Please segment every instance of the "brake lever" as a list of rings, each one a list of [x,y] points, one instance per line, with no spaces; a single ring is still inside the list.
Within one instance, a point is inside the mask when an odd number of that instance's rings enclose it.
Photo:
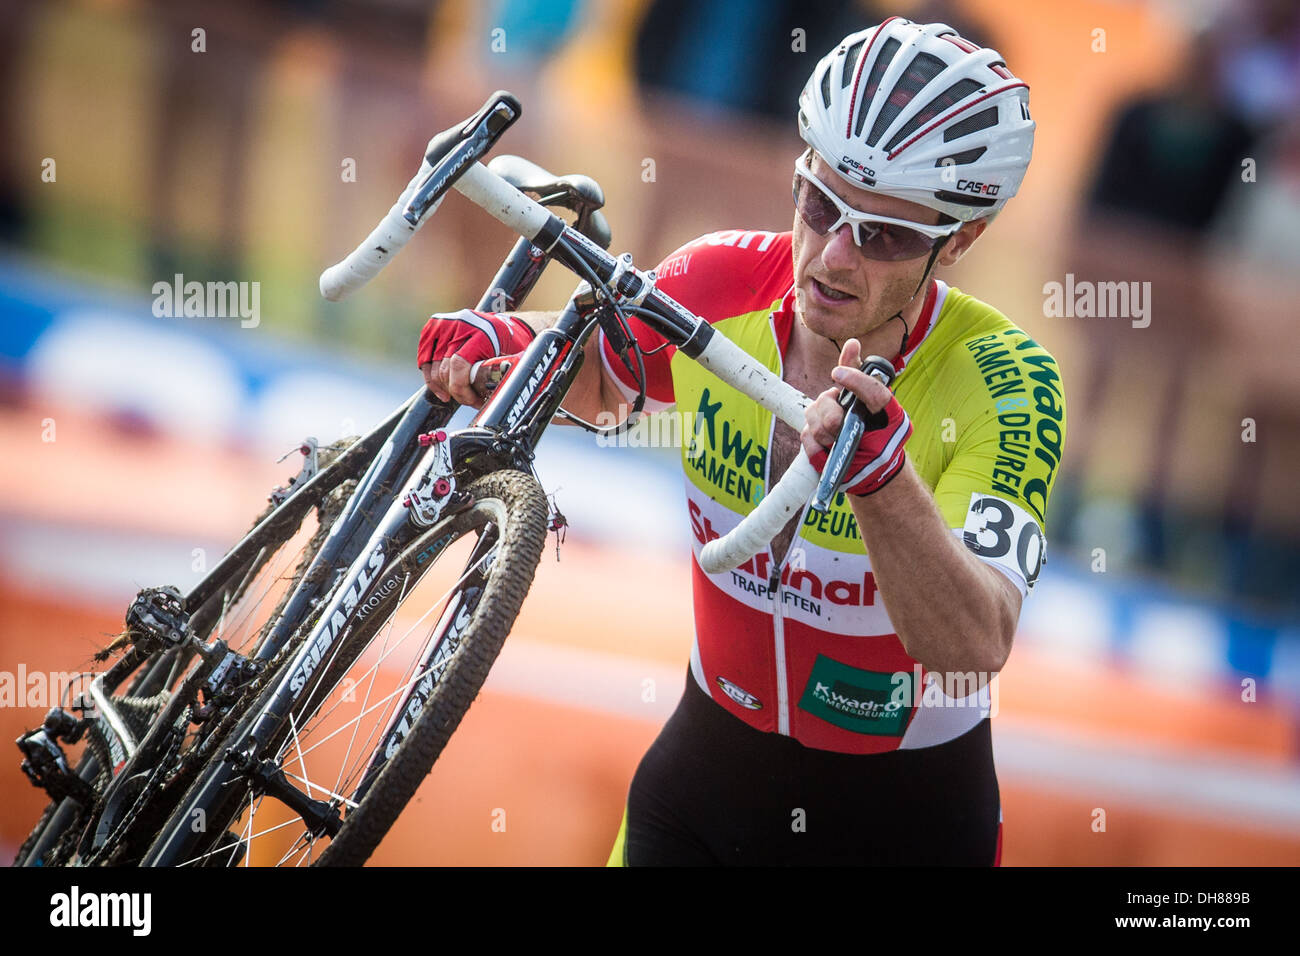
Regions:
[[[845,418],[830,454],[809,507],[821,513],[825,513],[835,492],[841,484],[856,453],[862,437],[867,431],[880,429],[889,423],[886,411],[869,412],[862,401],[849,389],[843,387],[838,400],[845,413]],[[895,368],[889,361],[879,356],[870,355],[863,362],[860,369],[889,388],[896,376]]]
[[[412,226],[418,226],[427,213],[437,204],[460,175],[488,152],[508,127],[518,119],[521,113],[519,101],[509,92],[496,91],[481,110],[458,128],[453,128],[435,136],[428,145],[425,162],[430,169],[402,210],[402,217]]]

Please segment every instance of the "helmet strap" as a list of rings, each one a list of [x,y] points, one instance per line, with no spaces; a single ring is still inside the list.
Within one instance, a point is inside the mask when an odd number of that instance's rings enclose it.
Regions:
[[[950,236],[944,236],[935,244],[930,253],[921,279],[915,291],[903,308],[890,317],[886,322],[898,319],[903,323],[903,331],[898,354],[899,361],[907,350],[910,329],[906,319],[902,315],[903,309],[907,308],[925,286],[937,258]],[[828,336],[827,338],[836,346],[837,351],[842,352],[842,346],[840,342]]]
[[[930,273],[941,250],[950,237],[945,235],[933,247],[928,259],[922,278],[907,305],[913,301],[927,283]],[[890,319],[897,318],[902,322],[904,327],[898,355],[900,361],[907,350],[910,329],[901,309]]]

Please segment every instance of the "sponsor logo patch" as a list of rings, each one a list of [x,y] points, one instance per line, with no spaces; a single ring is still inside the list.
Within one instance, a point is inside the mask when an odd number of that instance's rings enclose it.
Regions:
[[[762,703],[753,695],[721,676],[717,676],[715,680],[722,691],[730,698],[741,706],[751,710],[757,710],[762,709]]]
[[[905,731],[912,708],[900,702],[895,691],[897,685],[892,674],[860,670],[819,654],[798,705],[804,711],[837,726],[855,733],[876,736],[901,737]]]

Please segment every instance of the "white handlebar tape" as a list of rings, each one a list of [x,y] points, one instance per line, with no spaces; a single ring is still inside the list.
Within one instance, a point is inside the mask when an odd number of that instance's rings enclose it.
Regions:
[[[809,398],[788,384],[720,333],[715,333],[697,360],[725,382],[751,397],[770,410],[798,433],[804,428],[804,410],[811,402]]]
[[[428,172],[427,164],[423,166],[407,186],[399,198],[367,238],[342,261],[324,271],[320,277],[320,292],[326,300],[337,301],[354,292],[373,278],[409,241],[414,234],[441,203],[440,198],[418,225],[412,226],[402,215],[405,206],[418,184]]]
[[[819,473],[809,460],[803,449],[776,486],[738,526],[722,538],[708,542],[701,551],[699,562],[705,573],[714,574],[736,568],[764,549],[789,521],[800,512],[815,490],[819,479]]]
[[[500,176],[490,170],[481,163],[476,163],[455,181],[453,188],[501,222],[528,239],[533,240],[552,216],[544,207],[524,194]]]
[[[323,272],[320,278],[320,292],[329,301],[337,301],[356,291],[376,276],[406,244],[438,207],[445,195],[435,203],[417,225],[413,226],[402,216],[406,204],[430,171],[425,162],[372,233],[346,258]],[[454,188],[500,221],[531,240],[552,216],[542,206],[529,198],[502,178],[476,162],[454,183]]]
[[[792,517],[799,513],[816,488],[820,475],[802,450],[774,488],[738,526],[722,538],[707,543],[699,556],[702,569],[711,574],[732,569],[744,563],[764,548]],[[812,401],[720,333],[713,336],[697,360],[721,379],[766,406],[798,433],[804,427],[804,411]]]

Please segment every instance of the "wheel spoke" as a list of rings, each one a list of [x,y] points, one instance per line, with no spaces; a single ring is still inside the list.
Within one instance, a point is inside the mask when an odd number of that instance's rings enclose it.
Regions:
[[[479,614],[497,592],[498,572],[518,576],[527,573],[545,536],[540,497],[516,478],[490,479],[470,510],[420,533],[400,561],[385,568],[386,596],[377,606],[391,608],[381,622],[375,613],[347,626],[313,668],[312,678],[274,733],[270,768],[336,819],[342,813],[345,829],[333,837],[312,830],[278,798],[267,804],[261,825],[255,820],[268,793],[249,796],[240,825],[225,814],[240,814],[238,801],[221,812],[222,825],[239,831],[216,837],[218,847],[185,862],[189,866],[215,857],[233,866],[242,847],[244,867],[251,865],[255,845],[261,862],[300,866],[319,862],[318,844],[330,863],[361,862],[374,846],[351,819],[363,804],[358,787],[386,766],[383,744],[397,733],[410,740],[397,752],[397,766],[407,771],[435,758],[421,749],[434,742],[441,750],[444,719],[459,720],[464,706],[458,694],[444,700],[443,685],[476,692],[487,671],[480,650],[495,654],[518,607],[515,595],[504,628],[498,616]],[[285,601],[275,595],[307,565],[272,548],[260,550],[235,591],[227,593],[214,629],[234,647],[247,627],[265,637],[275,615],[264,608]],[[307,622],[293,621],[296,637],[310,641],[343,580],[335,576]],[[414,788],[387,774],[373,792],[391,791],[405,803]],[[304,642],[284,654],[275,681],[287,680],[291,664],[303,653]],[[422,564],[414,563],[415,549],[450,531],[446,543],[420,555]],[[438,708],[417,721],[404,712],[407,704]],[[417,685],[437,679],[432,699]],[[392,572],[403,575],[396,595],[391,594]],[[253,784],[240,777],[236,785],[246,794]],[[287,827],[300,827],[298,834],[273,835]],[[513,551],[515,541],[526,542],[529,550]],[[528,519],[517,533],[513,522],[520,517]],[[422,596],[429,591],[442,593],[431,601]],[[357,703],[356,685],[365,684]],[[332,786],[324,784],[334,770]],[[501,556],[505,564],[491,566]]]
[[[303,753],[296,724],[292,712],[289,715],[292,739],[298,754],[302,775],[304,779],[308,776]]]
[[[395,652],[429,615],[454,593],[483,559],[479,560],[465,570],[459,579],[439,598],[430,603],[429,609],[424,612],[407,630],[392,648],[389,655]],[[340,700],[332,705],[329,710],[316,715],[315,719],[318,724],[332,714],[344,701]],[[365,679],[379,668],[387,658],[378,660],[365,672],[357,678],[358,682]],[[360,659],[368,648],[370,644],[356,656]],[[389,694],[381,703],[390,699],[393,695]],[[330,736],[339,731],[335,730]]]
[[[265,586],[256,601],[245,610],[240,612],[236,625],[232,625],[232,629],[236,630],[251,618],[279,582],[284,581],[291,583],[294,575],[288,571],[300,558],[312,539],[309,535],[307,539],[296,551],[288,547],[281,549],[287,554],[282,564],[273,573],[268,576]],[[292,538],[284,544],[291,544],[294,539]]]
[[[264,544],[258,551],[241,581],[234,589],[223,592],[223,606],[217,629],[217,638],[221,639],[224,633],[224,621],[233,594],[242,594],[249,581],[252,574],[259,566],[259,562],[267,550]]]
[[[290,857],[299,852],[299,847],[305,839],[309,844],[312,838],[309,831],[304,831],[276,863],[277,867],[284,864]],[[301,865],[301,860],[296,865]]]
[[[360,728],[360,720],[353,721],[353,732],[344,755],[339,767],[339,771],[334,785],[336,789],[341,787],[344,772],[349,764],[357,733]],[[380,648],[380,660],[385,659],[385,653],[388,639],[392,632],[392,626],[396,619],[396,611],[384,625],[384,640]],[[361,709],[365,712],[378,672],[378,667],[374,667],[371,671]],[[406,593],[406,588],[410,581],[409,573],[405,576],[395,607],[400,607]],[[365,743],[369,744],[369,736]]]
[[[476,561],[467,566],[455,583],[443,593],[441,597],[430,603],[429,607],[405,632],[393,646],[388,655],[375,662],[359,679],[364,679],[378,669],[391,654],[395,652],[426,619],[458,590],[469,576],[490,556],[495,553],[495,549],[486,553]],[[398,698],[428,673],[427,667],[369,708],[320,739],[313,742],[305,752],[314,750],[339,733],[363,719],[370,713],[390,701]],[[340,700],[334,704],[325,712],[316,716],[315,721],[320,724],[344,702]],[[354,767],[344,782],[349,784],[353,776],[363,768]],[[387,725],[386,720],[374,722],[374,730]],[[309,727],[303,736],[311,735]],[[395,710],[388,715],[390,720]]]

